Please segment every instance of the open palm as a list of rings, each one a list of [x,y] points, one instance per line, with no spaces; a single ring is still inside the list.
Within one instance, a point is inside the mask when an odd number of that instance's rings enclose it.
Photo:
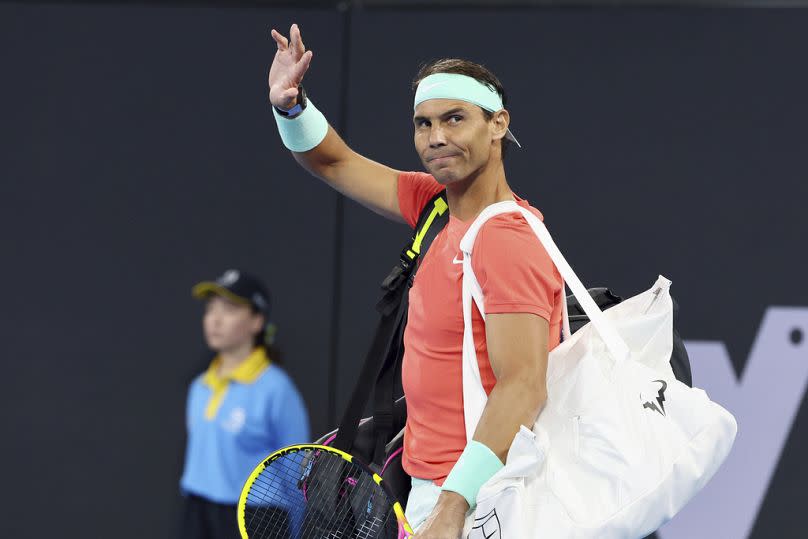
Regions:
[[[310,64],[313,55],[312,51],[306,51],[298,25],[294,23],[289,30],[290,39],[288,39],[274,29],[270,32],[277,45],[277,50],[269,72],[268,80],[269,88],[269,99],[272,105],[286,111],[295,105],[299,86]]]

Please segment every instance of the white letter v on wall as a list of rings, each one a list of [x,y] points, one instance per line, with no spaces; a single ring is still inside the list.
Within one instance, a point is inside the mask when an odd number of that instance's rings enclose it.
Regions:
[[[738,421],[738,433],[733,449],[722,467],[704,489],[675,517],[657,532],[662,539],[746,539],[751,531],[799,407],[802,401],[808,379],[808,308],[770,307],[765,314],[740,380],[736,378],[726,347],[721,342],[689,341],[685,344],[691,360],[694,385],[705,390],[711,398],[729,410]]]

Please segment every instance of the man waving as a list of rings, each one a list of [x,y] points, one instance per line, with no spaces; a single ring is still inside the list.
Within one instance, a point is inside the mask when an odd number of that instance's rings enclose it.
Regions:
[[[506,178],[503,156],[508,145],[518,143],[509,129],[510,116],[505,107],[505,91],[496,76],[483,66],[463,59],[442,59],[423,66],[414,81],[413,139],[426,172],[401,172],[357,154],[346,145],[304,91],[301,84],[314,55],[305,49],[299,27],[292,25],[288,39],[273,29],[272,35],[278,47],[269,74],[269,96],[283,143],[305,169],[345,195],[385,217],[414,226],[422,209],[434,195],[445,188],[450,214],[449,224],[437,235],[421,264],[410,292],[402,375],[408,414],[404,443],[403,465],[413,482],[405,515],[420,539],[458,539],[467,513],[475,505],[478,489],[501,468],[520,424],[531,429],[546,399],[546,371],[548,352],[560,342],[563,283],[560,275],[521,214],[503,214],[486,222],[478,234],[471,263],[484,294],[486,321],[474,310],[473,327],[480,372],[489,399],[470,443],[465,432],[462,383],[463,324],[461,290],[460,240],[480,211],[494,203],[512,199],[541,218],[541,213],[511,191]]]

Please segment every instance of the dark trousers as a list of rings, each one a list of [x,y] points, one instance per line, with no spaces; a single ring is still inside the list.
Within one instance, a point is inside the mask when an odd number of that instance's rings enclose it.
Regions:
[[[241,539],[237,518],[236,506],[215,503],[195,495],[186,496],[181,522],[179,539]],[[256,509],[248,508],[247,521],[257,518],[256,522],[273,522],[272,533],[278,539],[288,539],[290,535],[288,524],[288,518],[286,512],[280,509],[271,507],[265,507]]]
[[[215,503],[194,495],[187,495],[185,501],[180,528],[180,539],[240,539],[236,513],[236,506]]]

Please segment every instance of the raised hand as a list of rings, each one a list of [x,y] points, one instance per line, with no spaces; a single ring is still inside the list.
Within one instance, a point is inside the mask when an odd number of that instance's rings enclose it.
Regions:
[[[268,80],[269,88],[269,99],[272,105],[284,110],[290,109],[295,105],[299,86],[310,64],[313,55],[312,51],[306,51],[298,25],[294,24],[290,27],[289,40],[274,29],[270,32],[277,45],[277,50],[269,72]]]

